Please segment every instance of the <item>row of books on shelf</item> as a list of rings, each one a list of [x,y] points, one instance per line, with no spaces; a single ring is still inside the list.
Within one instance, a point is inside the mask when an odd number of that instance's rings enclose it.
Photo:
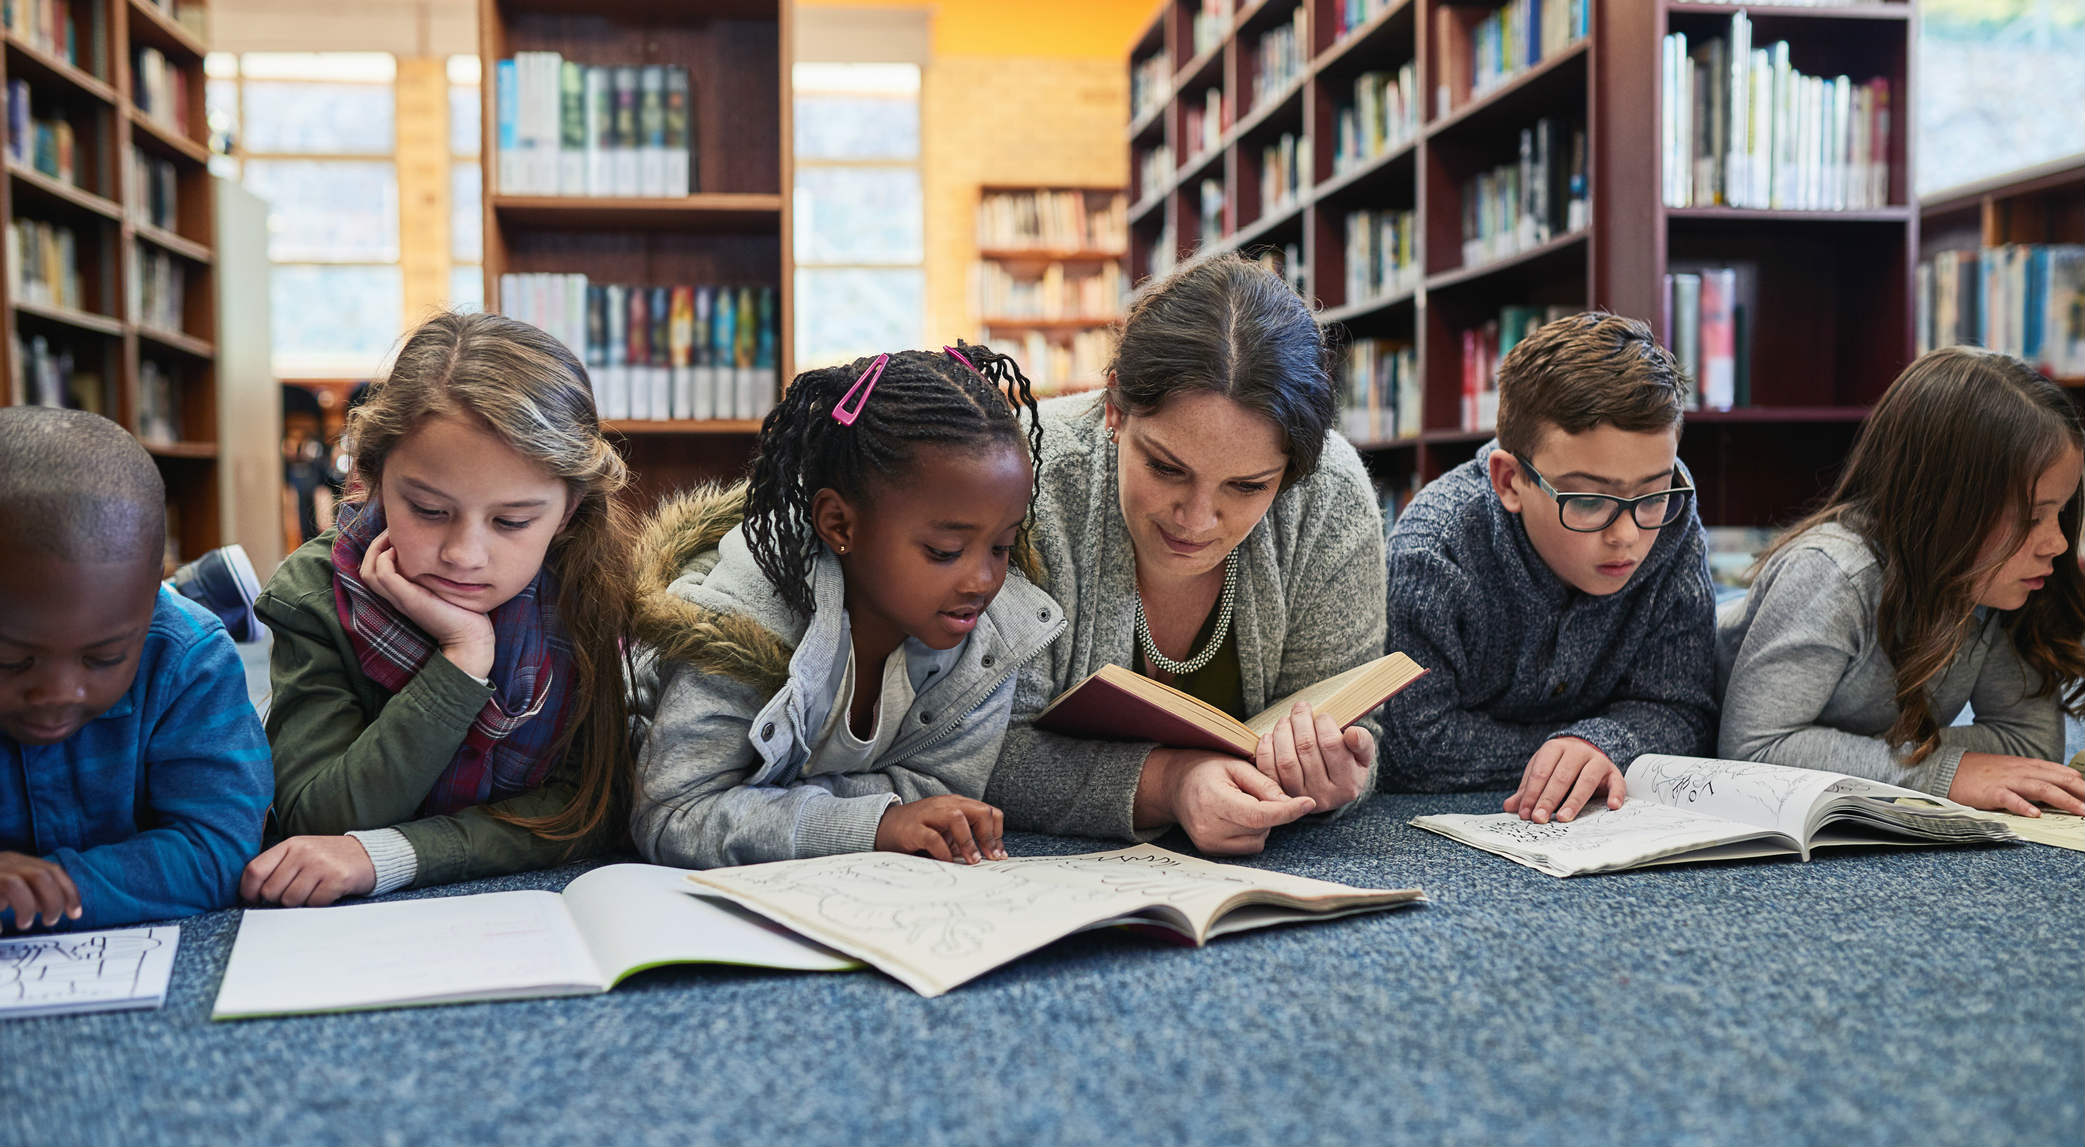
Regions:
[[[1232,124],[1223,90],[1220,85],[1204,89],[1201,106],[1189,105],[1183,109],[1183,125],[1182,140],[1188,163],[1217,149],[1225,132]]]
[[[1461,50],[1456,51],[1455,23],[1463,19],[1455,6],[1444,4],[1435,9],[1434,58],[1446,63],[1436,81],[1436,116],[1447,116],[1466,99],[1480,98],[1588,35],[1591,0],[1508,0],[1470,25]]]
[[[1420,433],[1422,390],[1415,349],[1407,342],[1384,339],[1356,339],[1347,347],[1340,399],[1342,432],[1352,441],[1373,442],[1413,437]]]
[[[1415,63],[1408,61],[1395,72],[1369,71],[1354,78],[1352,102],[1341,106],[1337,111],[1333,171],[1335,176],[1409,144],[1417,137],[1419,125]]]
[[[1309,185],[1312,160],[1310,139],[1285,131],[1276,141],[1262,149],[1260,172],[1260,199],[1262,214],[1269,214],[1284,208],[1295,202]]]
[[[137,435],[144,442],[165,444],[182,441],[184,436],[175,373],[164,365],[150,358],[142,358],[139,365],[139,406]]]
[[[1192,18],[1190,28],[1190,40],[1193,54],[1198,56],[1216,47],[1231,28],[1233,9],[1232,0],[1199,0],[1199,4]]]
[[[172,161],[131,148],[131,187],[138,189],[138,197],[132,208],[133,218],[171,232],[178,227],[178,170]]]
[[[144,5],[164,14],[196,38],[206,43],[210,40],[208,32],[208,8],[201,4],[184,2],[180,0],[140,0]]]
[[[1500,166],[1464,182],[1462,189],[1462,266],[1472,267],[1507,257],[1583,228],[1589,220],[1586,133],[1551,116],[1520,132],[1518,163]]]
[[[991,319],[1084,319],[1099,323],[1111,322],[1119,316],[1128,285],[1119,263],[1104,262],[1081,273],[1071,273],[1063,263],[1051,263],[1036,276],[1018,277],[996,263],[982,261],[972,267],[972,302],[975,313]]]
[[[1345,299],[1349,305],[1415,291],[1423,278],[1419,257],[1418,216],[1413,210],[1350,211],[1345,219]]]
[[[774,287],[744,285],[654,285],[594,284],[583,274],[502,274],[499,284],[502,313],[537,326],[564,342],[587,365],[601,418],[612,420],[695,420],[759,418],[772,408],[779,394],[777,309]]]
[[[1499,316],[1475,328],[1466,329],[1461,333],[1460,425],[1463,430],[1477,431],[1493,429],[1496,425],[1498,406],[1497,368],[1499,363],[1519,342],[1544,324],[1577,312],[1580,308],[1569,306],[1509,305],[1501,309]]]
[[[26,402],[33,405],[73,408],[113,416],[106,406],[102,375],[98,372],[84,369],[76,361],[72,349],[62,343],[55,346],[44,335],[38,334],[25,339],[18,332],[12,338],[11,372],[12,392],[23,396]]]
[[[79,267],[79,247],[76,234],[70,227],[18,217],[8,223],[6,259],[11,297],[21,301],[76,310],[86,310]]]
[[[1725,410],[1749,404],[1749,340],[1745,335],[1750,315],[1740,299],[1739,271],[1734,267],[1667,273],[1664,277],[1664,328],[1668,347],[1691,382],[1688,409]]]
[[[661,65],[591,66],[568,60],[556,51],[527,51],[496,63],[495,96],[498,191],[512,195],[682,198],[698,190],[692,90],[688,69]]]
[[[6,88],[7,155],[10,161],[29,167],[44,175],[69,185],[77,183],[75,132],[71,124],[61,114],[40,118],[33,114],[32,93],[26,81],[16,78],[8,80]]]
[[[0,0],[0,20],[10,32],[42,51],[77,67],[81,62],[79,35],[70,0]]]
[[[131,312],[139,325],[169,332],[178,332],[183,329],[186,277],[186,266],[172,254],[139,244],[130,279]]]
[[[1252,105],[1256,108],[1285,90],[1306,72],[1310,54],[1310,40],[1308,28],[1308,4],[1298,3],[1289,21],[1271,28],[1260,37],[1255,46],[1255,67]]]
[[[1915,283],[1917,344],[1920,353],[1941,346],[1961,344],[1980,345],[2018,357],[2050,377],[2072,380],[2085,379],[2085,245],[2012,245],[1974,250],[1941,252],[1920,262]]]
[[[1012,192],[990,192],[981,197],[977,220],[977,242],[981,249],[1038,249],[1048,251],[1121,252],[1127,245],[1126,200],[1120,192],[1096,192],[1085,190],[1041,190]]]
[[[132,57],[132,98],[139,112],[178,135],[187,136],[190,119],[189,87],[182,72],[154,47],[136,47]]]
[[[1664,202],[1668,207],[1713,206],[1801,210],[1859,210],[1885,206],[1889,203],[1892,118],[1890,81],[1879,76],[1857,84],[1844,74],[1827,78],[1803,74],[1792,67],[1786,40],[1754,49],[1750,18],[1742,11],[1731,15],[1728,34],[1691,44],[1683,31],[1664,37],[1661,136]]]
[[[1028,331],[1016,342],[987,332],[984,341],[998,351],[1013,355],[1038,395],[1068,393],[1092,389],[1101,385],[1113,347],[1113,334],[1106,330],[1085,330],[1071,333],[1069,337],[1053,339],[1042,331]]]
[[[1173,178],[1175,171],[1172,149],[1169,144],[1161,143],[1140,152],[1138,158],[1138,182],[1140,201],[1168,183]]]
[[[1131,99],[1132,119],[1142,119],[1163,105],[1170,95],[1171,68],[1163,50],[1157,53],[1133,60],[1131,72]]]

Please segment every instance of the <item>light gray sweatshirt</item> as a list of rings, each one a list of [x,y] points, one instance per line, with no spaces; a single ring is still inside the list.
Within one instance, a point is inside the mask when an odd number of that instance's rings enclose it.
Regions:
[[[1050,597],[1014,571],[957,650],[906,659],[913,698],[903,713],[882,712],[879,723],[902,722],[868,760],[813,752],[835,704],[834,683],[850,649],[840,562],[822,548],[811,577],[816,610],[807,618],[786,604],[754,560],[738,526],[743,486],[726,491],[699,490],[666,504],[640,544],[638,635],[657,656],[660,684],[655,713],[640,755],[631,827],[638,852],[656,863],[701,868],[873,850],[877,825],[891,804],[951,793],[981,797],[1014,699],[1014,676],[1024,662],[1036,659],[1065,627],[1063,612]],[[858,688],[875,688],[883,667],[858,667]]]
[[[1891,747],[1882,739],[1897,717],[1893,666],[1878,642],[1878,611],[1883,572],[1874,551],[1858,533],[1840,524],[1825,524],[1796,537],[1764,567],[1746,598],[1727,603],[1718,611],[1718,677],[1723,693],[1720,756],[1841,772],[1946,796],[1966,751],[2060,760],[2064,741],[2059,701],[2053,692],[2034,697],[2039,680],[2020,659],[1999,611],[1982,609],[1976,631],[1930,692],[1934,717],[1944,725],[1973,704],[1975,722],[1940,730],[1940,746],[1917,765],[1908,763],[1908,746]]]
[[[1013,714],[985,800],[1003,809],[1008,827],[1087,837],[1133,839],[1134,792],[1153,743],[1078,739],[1035,729],[1033,719],[1053,698],[1107,664],[1133,665],[1136,592],[1132,543],[1120,507],[1115,451],[1108,444],[1099,395],[1073,395],[1041,403],[1044,464],[1032,529],[1043,584],[1071,616],[1070,632],[1020,673]],[[1240,571],[1233,622],[1247,716],[1286,694],[1383,655],[1386,570],[1381,516],[1359,456],[1343,438],[1329,434],[1316,473],[1279,494],[1266,515],[1240,545]],[[1361,723],[1376,737],[1381,731],[1372,716]]]

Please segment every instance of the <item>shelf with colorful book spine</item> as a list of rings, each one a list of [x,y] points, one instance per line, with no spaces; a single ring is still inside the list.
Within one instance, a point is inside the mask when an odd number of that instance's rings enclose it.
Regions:
[[[789,90],[791,6],[767,0],[703,0],[661,8],[570,0],[480,0],[480,49],[490,83],[483,88],[486,274],[488,304],[560,335],[590,368],[603,421],[618,434],[642,495],[649,499],[693,481],[736,476],[748,458],[754,432],[790,377],[791,318]]]
[[[981,189],[976,224],[978,259],[971,271],[971,311],[979,328],[979,340],[1015,357],[1040,394],[1066,393],[1100,386],[1126,292],[1122,263],[1130,232],[1125,191],[1119,187],[1065,187],[987,186]]]
[[[17,0],[0,11],[0,69],[7,119],[6,175],[0,201],[9,247],[4,291],[6,386],[0,401],[69,406],[102,413],[134,432],[158,461],[169,495],[167,562],[188,559],[223,543],[223,493],[218,462],[214,200],[201,121],[207,7],[201,4],[132,0]]]
[[[1909,359],[1915,214],[1910,204],[1910,4],[1897,0],[1816,5],[1735,5],[1597,0],[1310,0],[1243,5],[1222,45],[1190,43],[1198,0],[1163,5],[1135,53],[1212,75],[1208,53],[1225,53],[1223,105],[1240,111],[1217,156],[1200,156],[1166,184],[1156,163],[1138,173],[1130,222],[1129,277],[1133,284],[1197,254],[1234,249],[1277,265],[1340,328],[1356,362],[1341,372],[1347,419],[1381,479],[1402,490],[1465,459],[1490,430],[1497,359],[1539,319],[1596,306],[1647,320],[1669,344],[1685,338],[1689,372],[1709,382],[1685,456],[1730,481],[1702,495],[1711,522],[1753,526],[1785,518],[1821,492],[1867,407]],[[1297,195],[1285,201],[1263,182],[1289,89],[1255,85],[1267,33],[1292,20],[1307,47],[1299,88]],[[1183,147],[1189,109],[1213,98],[1172,85],[1165,131],[1132,140],[1132,157]],[[1733,74],[1740,57],[1745,112],[1786,126],[1781,153],[1771,135],[1731,149]]]
[[[1922,251],[1916,282],[1915,328],[1920,350],[1955,344],[1985,345],[2020,357],[2065,386],[2085,388],[2085,154],[1927,196],[1920,206]]]

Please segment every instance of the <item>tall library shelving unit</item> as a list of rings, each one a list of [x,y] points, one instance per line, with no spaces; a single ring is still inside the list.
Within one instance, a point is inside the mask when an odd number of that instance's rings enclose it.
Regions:
[[[2085,155],[2074,155],[2001,177],[1944,190],[1924,198],[1921,205],[1922,258],[1916,290],[1918,343],[1921,349],[1960,343],[1990,346],[2018,355],[2067,388],[2085,388]],[[2073,399],[2085,402],[2085,390],[2072,390]]]
[[[981,188],[977,225],[978,261],[973,271],[972,302],[984,343],[1017,357],[1039,393],[1064,393],[1098,387],[1111,349],[1113,327],[1122,316],[1125,200],[1121,186],[1026,186],[988,185]]]
[[[784,0],[479,0],[483,85],[484,275],[489,309],[514,305],[499,294],[502,274],[585,274],[591,282],[653,287],[687,284],[751,284],[772,289],[775,299],[775,369],[781,381],[792,377],[791,116],[792,6]],[[530,51],[553,51],[584,66],[686,69],[692,158],[688,195],[599,196],[516,194],[501,185],[498,62]],[[749,457],[758,418],[613,420],[642,494],[650,498],[693,481],[734,476]]]
[[[1199,252],[1234,250],[1275,256],[1353,354],[1367,350],[1409,374],[1401,417],[1367,419],[1355,437],[1382,486],[1399,493],[1441,474],[1490,436],[1484,399],[1500,327],[1591,306],[1649,320],[1669,344],[1679,331],[1667,305],[1668,276],[1732,269],[1738,401],[1729,409],[1691,411],[1682,453],[1699,482],[1701,514],[1710,525],[1761,526],[1786,519],[1823,491],[1871,403],[1911,357],[1919,218],[1912,201],[1913,6],[1906,0],[1868,0],[1829,6],[1738,5],[1670,0],[1389,0],[1167,0],[1131,50],[1129,270],[1133,284]],[[1765,207],[1733,206],[1722,190],[1723,169],[1695,194],[1670,195],[1664,180],[1696,165],[1668,133],[1666,98],[1694,123],[1692,70],[1665,67],[1667,36],[1682,33],[1693,48],[1728,39],[1742,13],[1752,44],[1787,74],[1882,82],[1889,132],[1873,151],[1872,207],[1800,210],[1791,204],[1853,201],[1769,191]],[[1830,117],[1834,87],[1824,79],[1808,111]],[[1813,160],[1831,154],[1816,136],[1789,132]],[[1863,105],[1849,101],[1836,124],[1847,134]]]
[[[92,409],[119,422],[142,440],[165,476],[169,502],[168,562],[190,559],[224,542],[216,360],[215,220],[204,116],[205,5],[144,0],[19,0],[7,6],[0,71],[6,82],[6,179],[0,182],[0,216],[6,220],[8,273],[0,289],[8,404],[35,402]]]

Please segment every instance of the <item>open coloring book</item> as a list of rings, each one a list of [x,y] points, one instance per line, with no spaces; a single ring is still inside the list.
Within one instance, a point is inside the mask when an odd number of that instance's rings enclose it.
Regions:
[[[1412,824],[1559,877],[1622,870],[1654,864],[1793,855],[1808,861],[1813,847],[1832,845],[1927,844],[2009,841],[2018,839],[2010,829],[1961,805],[1899,787],[1832,772],[1756,763],[1646,754],[1625,770],[1627,801],[1612,811],[1597,797],[1573,821],[1538,824],[1511,814],[1444,814],[1416,818]],[[1919,803],[1899,804],[1897,798],[1916,798]]]
[[[573,879],[563,892],[517,891],[343,906],[244,911],[213,1013],[215,1019],[475,1001],[602,993],[637,971],[677,963],[717,963],[814,971],[851,969],[859,965],[773,928],[760,919],[691,894],[682,870],[636,863],[597,868]]]
[[[857,853],[696,872],[686,876],[700,891],[728,899],[805,937],[868,962],[926,996],[935,996],[1071,933],[1117,924],[1156,927],[1194,945],[1231,932],[1405,906],[1425,900],[1420,890],[1367,889],[1188,857],[1147,844],[1126,849],[1081,855],[1021,857],[971,866],[894,853]]]
[[[164,1002],[179,938],[177,925],[93,932],[19,936],[0,941],[0,1018],[8,1018],[156,1008]]]

